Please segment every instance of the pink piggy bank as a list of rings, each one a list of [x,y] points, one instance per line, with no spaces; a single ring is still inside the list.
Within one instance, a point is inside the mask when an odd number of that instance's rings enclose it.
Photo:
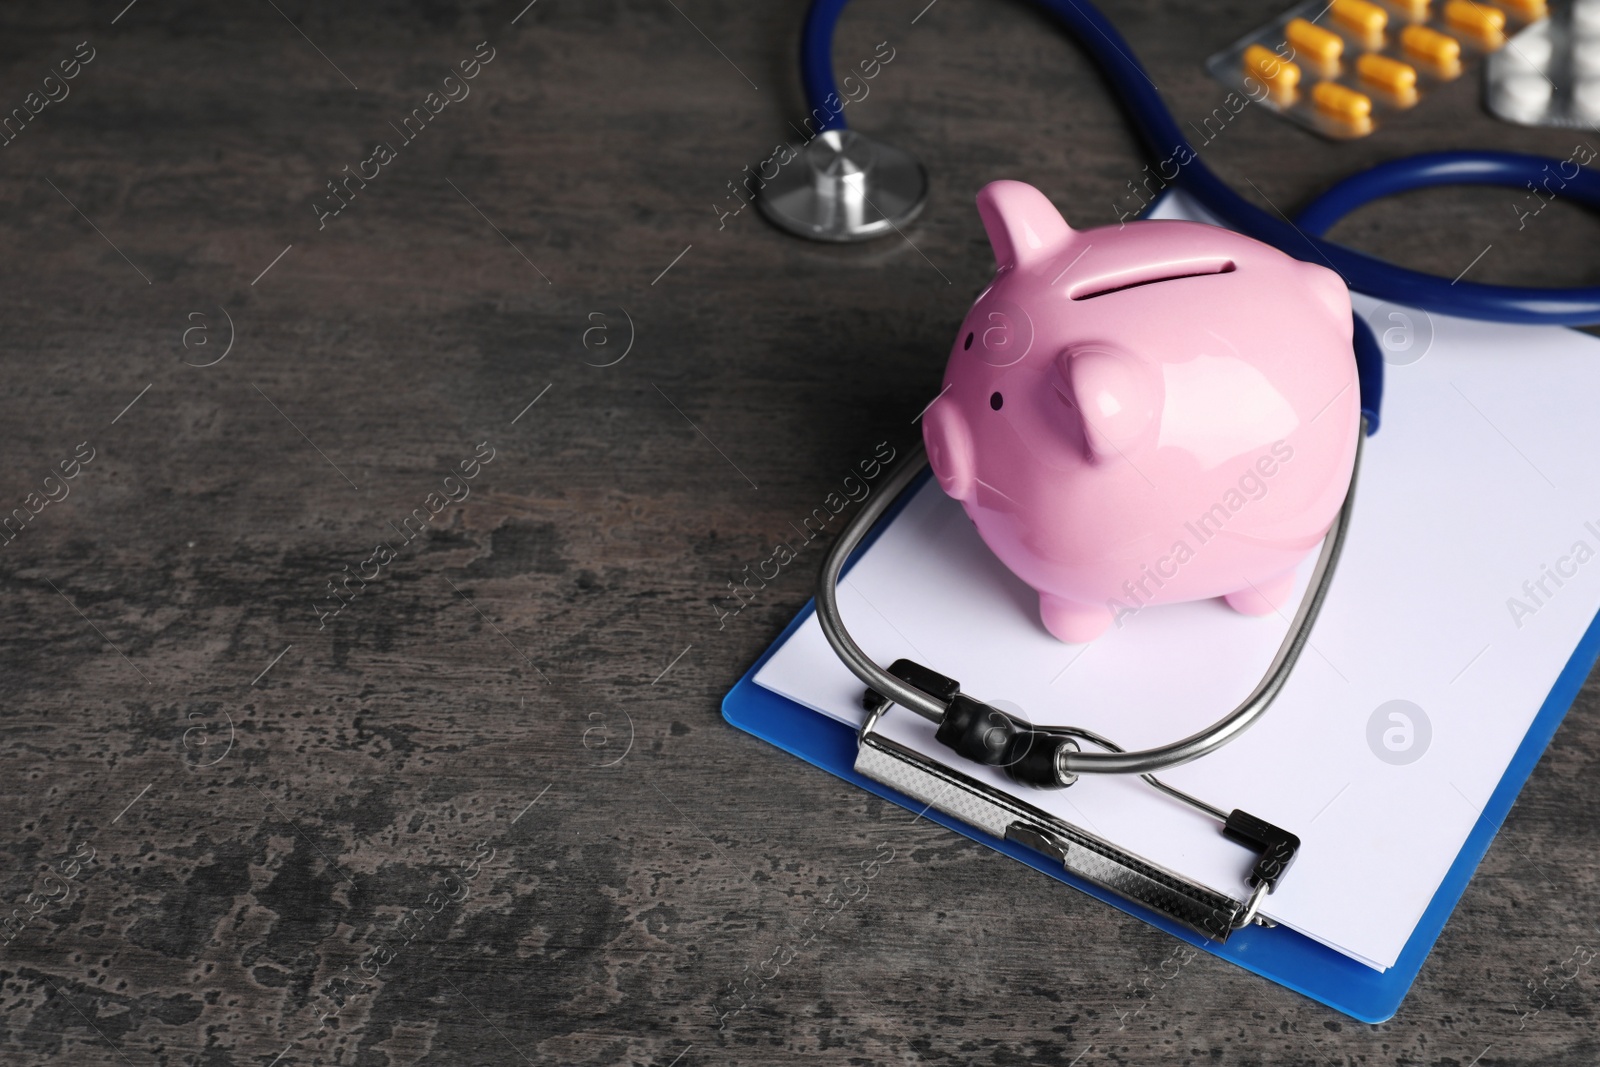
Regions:
[[[1296,566],[1327,532],[1346,494],[1361,429],[1349,294],[1337,274],[1225,229],[1184,221],[1146,221],[1075,232],[1040,191],[1024,183],[1000,180],[983,188],[976,201],[998,263],[995,280],[976,300],[955,341],[940,396],[924,414],[924,437],[933,471],[1001,561],[1039,594],[1041,621],[1062,642],[1089,642],[1124,614],[1151,605],[1222,596],[1237,611],[1258,616],[1286,606]]]

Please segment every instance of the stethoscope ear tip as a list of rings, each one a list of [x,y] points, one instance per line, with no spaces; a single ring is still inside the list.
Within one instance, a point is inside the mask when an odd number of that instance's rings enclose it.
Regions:
[[[784,231],[809,239],[837,243],[860,242],[895,233],[911,223],[925,206],[929,189],[928,173],[911,154],[848,129],[826,129],[797,150],[789,148],[790,157],[770,180],[762,173],[756,196],[757,207],[769,221]]]

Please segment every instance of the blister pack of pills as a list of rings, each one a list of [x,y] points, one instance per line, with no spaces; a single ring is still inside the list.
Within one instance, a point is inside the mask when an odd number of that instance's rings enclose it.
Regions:
[[[1519,32],[1502,51],[1492,57],[1486,68],[1486,103],[1495,116],[1520,125],[1594,128],[1600,121],[1600,0],[1573,0],[1572,4],[1551,10],[1550,17]]]
[[[1434,89],[1460,78],[1478,58],[1501,49],[1510,34],[1547,16],[1545,0],[1307,0],[1208,59],[1207,68],[1216,79],[1276,113],[1329,138],[1348,139],[1370,135],[1386,115],[1413,108]]]

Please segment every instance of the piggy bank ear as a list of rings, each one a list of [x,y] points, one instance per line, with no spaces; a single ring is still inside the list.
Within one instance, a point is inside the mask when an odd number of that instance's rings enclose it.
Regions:
[[[965,501],[974,498],[976,479],[973,442],[969,427],[957,404],[947,396],[942,396],[928,409],[923,419],[923,435],[931,467],[945,492],[954,499]]]
[[[1079,415],[1089,456],[1097,462],[1113,461],[1143,448],[1156,435],[1164,396],[1160,378],[1143,360],[1109,346],[1072,347],[1059,354],[1056,361],[1057,387]]]
[[[1317,264],[1303,262],[1298,265],[1308,286],[1320,302],[1327,306],[1337,321],[1351,320],[1352,310],[1348,289],[1340,276],[1333,271]]]
[[[994,251],[998,268],[1002,269],[1023,266],[1050,258],[1074,237],[1074,232],[1044,194],[1027,183],[1006,180],[989,183],[977,195],[977,207]]]

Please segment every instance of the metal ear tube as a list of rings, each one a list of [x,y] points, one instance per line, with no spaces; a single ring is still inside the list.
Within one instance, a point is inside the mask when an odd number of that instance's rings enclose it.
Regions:
[[[1065,869],[1125,898],[1155,910],[1214,940],[1226,941],[1234,930],[1265,919],[1257,915],[1263,896],[1273,890],[1292,864],[1300,844],[1298,836],[1242,810],[1225,811],[1156,779],[1152,772],[1195,760],[1234,739],[1264,714],[1292,673],[1329,590],[1351,519],[1366,427],[1364,418],[1350,485],[1316,563],[1309,590],[1264,677],[1242,704],[1207,728],[1166,746],[1129,752],[1093,731],[1075,727],[1037,727],[960,691],[960,682],[904,658],[884,669],[863,652],[847,631],[838,603],[838,580],[847,560],[874,525],[928,465],[924,448],[914,449],[840,536],[823,562],[816,592],[817,615],[822,632],[841,661],[868,687],[862,702],[867,714],[858,735],[857,772],[918,799],[938,811],[1062,862]],[[1256,854],[1246,881],[1252,891],[1241,901],[1143,859],[1036,807],[1020,801],[953,764],[942,764],[882,734],[877,728],[892,705],[904,706],[937,726],[936,740],[971,764],[998,769],[1014,781],[1045,790],[1070,787],[1083,774],[1138,774],[1156,790],[1217,820],[1224,835]],[[1104,751],[1083,752],[1081,741]]]
[[[837,597],[838,579],[846,561],[880,517],[927,465],[926,452],[920,445],[910,452],[874,500],[869,499],[832,547],[822,566],[815,595],[819,625],[839,659],[883,702],[904,706],[941,727],[940,741],[965,754],[987,752],[990,746],[981,733],[969,738],[969,719],[980,710],[964,707],[947,732],[945,722],[959,693],[959,684],[924,667],[904,678],[878,665],[858,647],[844,624]],[[1311,586],[1265,676],[1243,703],[1207,728],[1191,736],[1157,748],[1132,752],[1079,753],[1061,758],[1065,774],[1145,774],[1189,762],[1231,741],[1261,717],[1281,690],[1299,659],[1330,587],[1349,527],[1366,433],[1364,418],[1351,479],[1343,505],[1326,537],[1312,576]],[[978,704],[989,728],[1000,728],[1007,738],[1041,732],[998,709]],[[1039,784],[1069,785],[1067,780]]]

